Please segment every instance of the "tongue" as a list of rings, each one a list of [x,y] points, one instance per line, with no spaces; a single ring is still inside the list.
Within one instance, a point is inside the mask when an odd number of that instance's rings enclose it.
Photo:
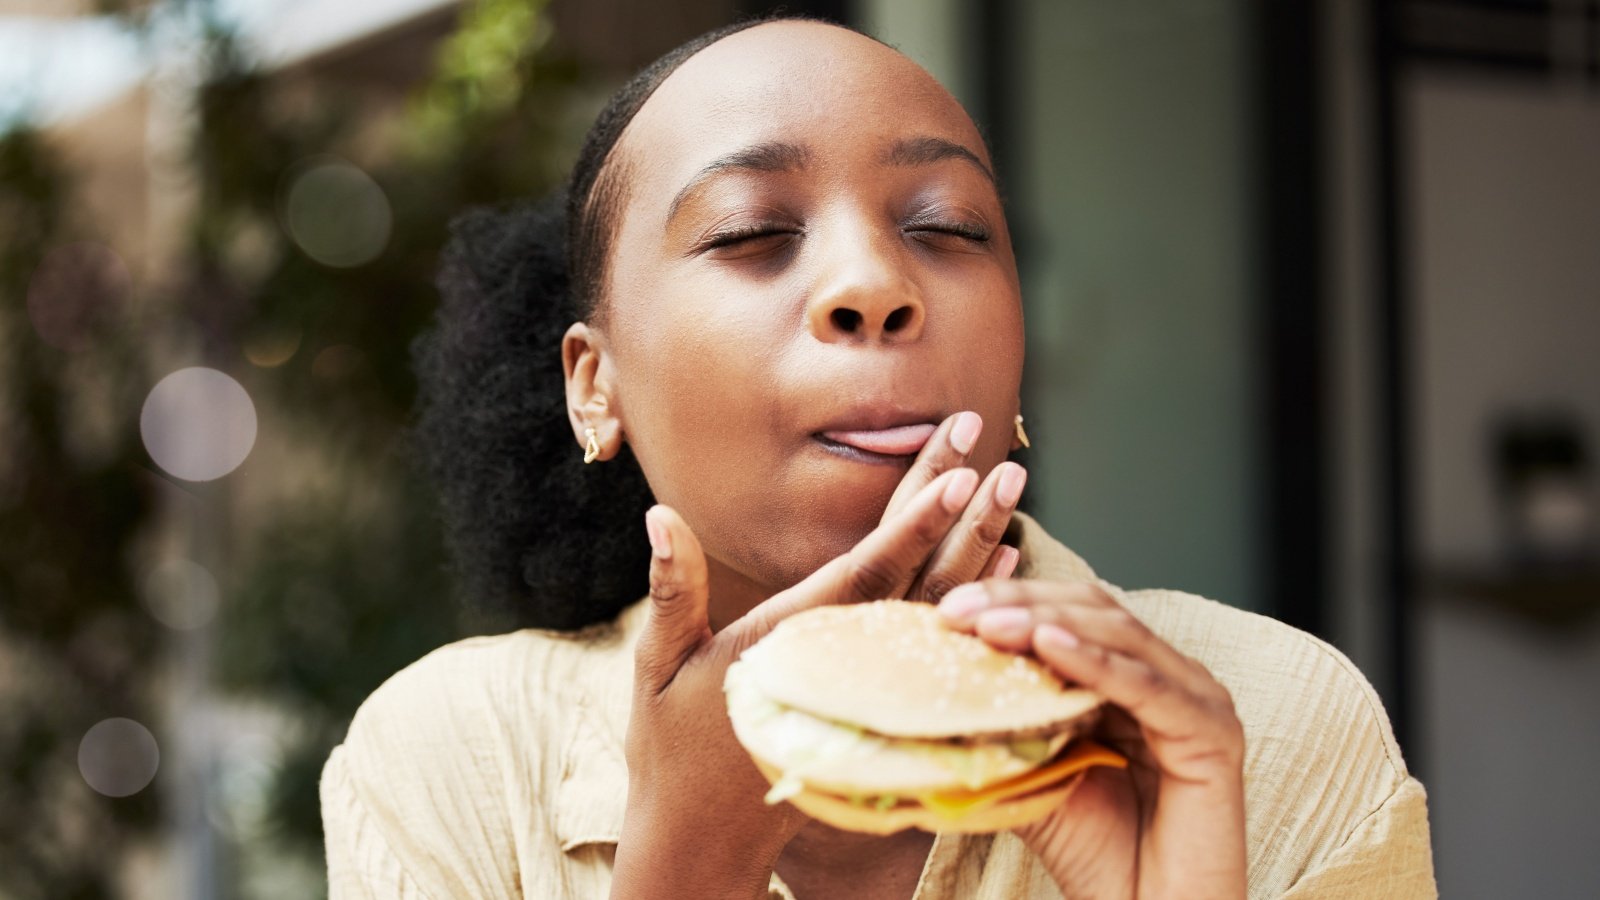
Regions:
[[[877,454],[898,456],[915,454],[924,446],[937,427],[932,424],[917,424],[877,430],[843,431],[829,431],[821,433],[823,437],[834,442]]]

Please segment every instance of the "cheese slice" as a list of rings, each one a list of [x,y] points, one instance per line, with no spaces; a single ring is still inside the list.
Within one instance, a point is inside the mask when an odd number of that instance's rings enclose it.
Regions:
[[[955,819],[1011,798],[1021,796],[1062,781],[1081,771],[1094,766],[1126,768],[1128,760],[1119,753],[1095,741],[1081,740],[1061,758],[1044,767],[977,790],[952,790],[918,795],[916,799],[929,809],[946,818]]]

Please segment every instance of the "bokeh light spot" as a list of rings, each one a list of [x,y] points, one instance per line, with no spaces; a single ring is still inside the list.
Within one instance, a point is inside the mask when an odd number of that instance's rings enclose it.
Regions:
[[[267,326],[252,330],[243,340],[243,353],[253,365],[262,368],[275,368],[287,362],[298,352],[302,338],[301,332],[296,328]]]
[[[159,563],[150,570],[145,577],[143,599],[152,616],[167,627],[179,630],[188,630],[202,627],[211,621],[219,607],[220,593],[216,580],[206,568],[188,559],[174,558]]]
[[[366,172],[346,162],[324,158],[301,169],[293,175],[283,206],[284,225],[291,239],[312,259],[325,265],[338,268],[356,267],[376,259],[388,244],[392,226],[392,211],[385,192]]]
[[[360,369],[365,361],[365,354],[356,347],[346,344],[335,344],[325,348],[317,354],[312,363],[312,373],[319,378],[336,381],[350,377]]]
[[[141,414],[140,427],[145,447],[154,461],[171,476],[191,481],[209,481],[227,474],[243,462],[254,445],[258,427],[254,405],[243,387],[227,374],[205,367],[190,367],[169,374],[154,387],[147,398]]]
[[[159,750],[154,736],[140,723],[128,718],[111,718],[99,722],[88,730],[80,743],[78,761],[80,772],[91,788],[107,797],[126,797],[142,791],[153,779],[159,767]]]
[[[123,260],[112,250],[103,244],[82,242],[66,244],[52,249],[43,258],[30,279],[26,301],[28,316],[42,341],[59,349],[73,351],[85,347],[109,311],[124,301],[130,291],[131,278]]]

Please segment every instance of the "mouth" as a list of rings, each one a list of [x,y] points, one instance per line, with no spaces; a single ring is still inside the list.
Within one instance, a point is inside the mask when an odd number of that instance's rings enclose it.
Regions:
[[[826,430],[815,434],[814,438],[826,449],[834,454],[869,464],[908,465],[922,449],[938,427],[931,423],[917,423],[878,428],[855,428]]]

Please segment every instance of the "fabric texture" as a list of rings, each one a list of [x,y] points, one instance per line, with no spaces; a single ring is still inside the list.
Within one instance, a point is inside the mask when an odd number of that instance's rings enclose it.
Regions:
[[[320,784],[331,895],[336,900],[359,898],[590,898],[606,896],[625,804],[627,771],[622,748],[630,707],[633,647],[648,609],[641,601],[613,622],[572,634],[532,630],[465,640],[438,649],[390,678],[359,708],[343,744],[330,754]],[[1200,661],[1230,690],[1244,728],[1250,898],[1435,897],[1425,793],[1408,773],[1379,700],[1362,675],[1332,646],[1277,621],[1175,590],[1127,591],[1098,582],[1176,649]],[[1020,839],[1001,836],[937,836],[915,893],[918,900],[1060,897],[1059,890]],[[1016,578],[1095,580],[1087,564],[1020,514],[1012,528],[1022,556]],[[775,874],[770,894],[795,900]]]

